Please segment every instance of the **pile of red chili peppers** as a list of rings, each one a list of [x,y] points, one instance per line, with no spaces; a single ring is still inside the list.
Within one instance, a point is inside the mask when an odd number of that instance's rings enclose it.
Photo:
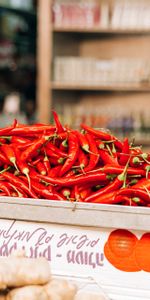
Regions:
[[[150,154],[143,152],[141,148],[129,143],[128,137],[121,141],[110,133],[94,129],[84,124],[81,124],[81,130],[74,130],[61,124],[57,114],[53,110],[54,125],[37,124],[33,125],[26,125],[18,124],[16,120],[11,126],[0,129],[0,196],[20,197],[27,198],[74,201],[79,202],[109,204],[116,204],[134,206],[143,206],[150,207]]]

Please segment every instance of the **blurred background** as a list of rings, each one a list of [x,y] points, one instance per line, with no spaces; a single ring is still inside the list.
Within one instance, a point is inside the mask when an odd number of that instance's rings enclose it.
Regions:
[[[0,119],[0,126],[5,126],[15,115],[22,123],[29,123],[42,122],[47,123],[51,122],[51,110],[56,109],[63,123],[78,128],[81,122],[85,122],[89,125],[98,128],[108,128],[119,137],[128,136],[132,142],[133,138],[137,145],[142,144],[146,150],[150,150],[150,16],[150,0],[46,0],[0,0],[0,108],[1,112]]]

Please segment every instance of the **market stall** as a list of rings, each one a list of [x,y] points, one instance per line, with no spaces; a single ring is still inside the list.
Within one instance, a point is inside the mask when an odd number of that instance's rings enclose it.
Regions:
[[[76,284],[80,292],[89,292],[107,299],[118,300],[135,299],[149,299],[150,291],[149,286],[150,258],[149,254],[150,242],[150,235],[149,231],[150,225],[149,210],[150,202],[149,183],[150,157],[148,153],[143,152],[141,147],[137,147],[126,138],[122,141],[109,132],[91,128],[85,124],[81,124],[81,131],[72,129],[61,124],[55,111],[53,113],[55,124],[50,125],[38,124],[28,126],[20,124],[15,120],[11,126],[0,129],[1,140],[0,151],[1,162],[0,171],[0,227],[0,256],[9,256],[15,251],[23,250],[29,258],[45,257],[51,265],[52,273],[56,278],[64,278]]]

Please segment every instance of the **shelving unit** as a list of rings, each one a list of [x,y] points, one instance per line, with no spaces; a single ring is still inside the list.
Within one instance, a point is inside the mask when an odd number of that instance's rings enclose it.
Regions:
[[[40,122],[44,122],[49,123],[51,116],[51,108],[56,109],[62,116],[62,107],[64,106],[65,113],[71,114],[76,120],[78,117],[80,103],[85,112],[92,107],[100,111],[106,104],[106,114],[109,109],[109,105],[114,103],[114,112],[112,109],[110,113],[115,115],[122,105],[122,111],[126,111],[133,116],[136,112],[138,115],[138,105],[140,115],[142,109],[149,108],[150,104],[149,100],[150,96],[150,83],[146,82],[128,83],[124,82],[120,83],[117,82],[113,83],[100,84],[94,83],[80,82],[58,81],[54,80],[54,62],[56,57],[66,57],[95,58],[99,60],[110,60],[114,58],[139,59],[150,61],[150,55],[148,50],[150,47],[150,28],[138,28],[134,27],[126,28],[114,28],[110,25],[103,27],[97,26],[87,28],[79,26],[64,26],[53,24],[52,19],[52,0],[38,0],[38,63],[38,81],[37,98],[39,117]],[[138,137],[139,142],[142,141],[146,146],[150,146],[144,136]],[[111,8],[111,10],[116,0],[107,0]],[[70,118],[65,117],[64,123],[67,123]],[[74,103],[79,106],[77,110],[74,109]],[[143,102],[141,106],[136,103],[138,98],[138,103]],[[147,1],[150,8],[150,1]]]

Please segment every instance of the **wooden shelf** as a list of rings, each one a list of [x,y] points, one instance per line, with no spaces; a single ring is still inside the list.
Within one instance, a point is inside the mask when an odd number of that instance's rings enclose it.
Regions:
[[[140,84],[131,84],[133,85],[125,84],[114,84],[100,85],[78,84],[80,83],[75,84],[71,83],[53,82],[51,83],[50,84],[50,88],[52,88],[54,90],[80,90],[87,91],[85,90],[92,91],[113,91],[126,92],[130,91],[137,92],[150,92],[150,85]]]
[[[93,27],[95,28],[82,28],[77,26],[75,27],[60,27],[53,25],[52,29],[54,33],[55,32],[62,33],[64,32],[69,33],[92,33],[109,34],[150,34],[150,28],[146,29],[140,28],[127,29],[115,28],[117,29],[109,27],[107,28]]]

